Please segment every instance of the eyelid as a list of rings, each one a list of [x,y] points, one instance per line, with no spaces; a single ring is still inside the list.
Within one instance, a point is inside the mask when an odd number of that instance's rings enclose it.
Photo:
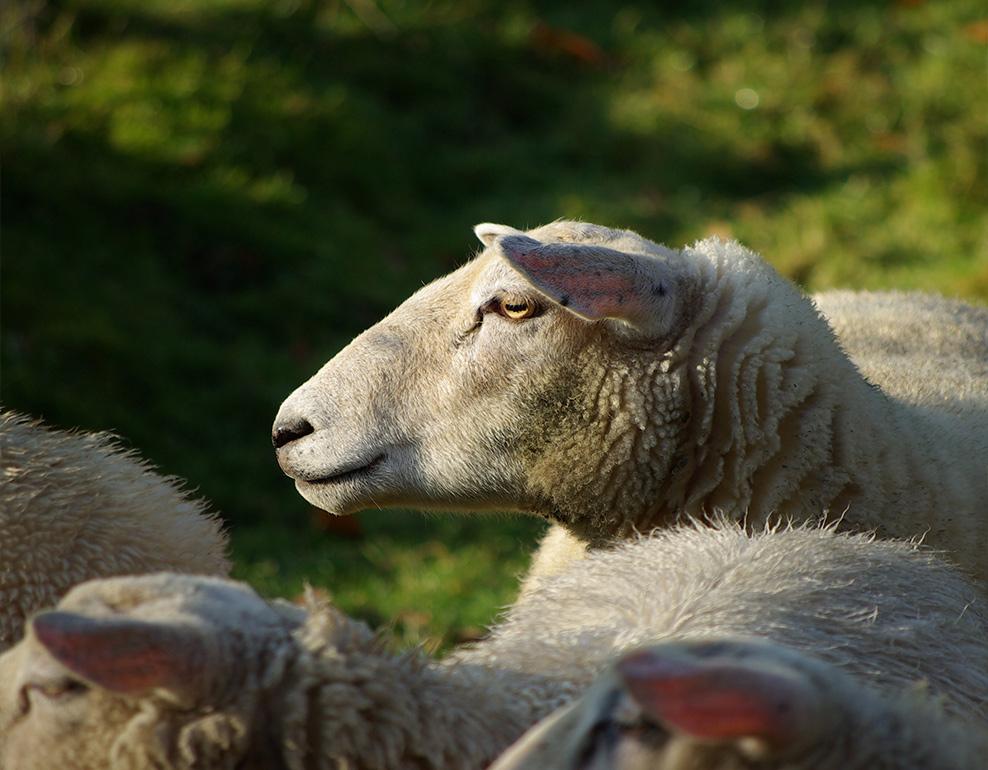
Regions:
[[[529,295],[519,294],[515,295],[506,292],[495,295],[480,308],[485,312],[494,312],[503,317],[513,321],[529,320],[543,314],[547,308],[546,304]],[[513,304],[526,305],[532,308],[532,312],[520,318],[512,318],[503,312],[504,304]]]
[[[453,344],[457,346],[462,345],[470,335],[474,333],[482,326],[485,315],[492,312],[512,322],[518,322],[535,318],[543,314],[547,308],[546,304],[530,296],[524,296],[518,295],[520,299],[533,307],[533,312],[529,315],[522,319],[511,319],[504,315],[500,309],[501,304],[510,293],[505,292],[499,292],[477,307],[473,322],[470,326],[455,334]]]
[[[26,695],[32,690],[51,700],[82,693],[89,689],[85,684],[76,680],[67,678],[67,679],[55,682],[41,683],[31,683],[27,684],[22,688],[22,692]]]

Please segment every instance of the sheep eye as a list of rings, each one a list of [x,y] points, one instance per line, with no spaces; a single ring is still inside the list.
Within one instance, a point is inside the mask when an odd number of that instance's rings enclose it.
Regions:
[[[17,707],[17,716],[21,718],[26,716],[31,711],[31,694],[35,693],[50,701],[58,699],[73,692],[79,692],[77,688],[86,689],[83,684],[69,680],[63,680],[58,682],[44,683],[28,683],[21,687],[18,694]]]
[[[76,680],[66,678],[58,681],[43,683],[34,683],[26,685],[24,689],[26,694],[31,691],[36,692],[50,700],[55,700],[84,693],[89,689],[85,684]]]
[[[538,308],[532,300],[524,298],[517,298],[512,297],[499,299],[497,307],[499,313],[505,317],[514,320],[521,320],[532,317],[536,314]]]

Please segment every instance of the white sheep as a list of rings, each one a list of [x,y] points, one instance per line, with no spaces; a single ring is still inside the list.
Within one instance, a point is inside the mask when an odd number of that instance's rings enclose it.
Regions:
[[[925,536],[982,579],[988,576],[988,408],[988,377],[974,373],[961,388],[953,375],[940,378],[949,405],[937,409],[926,396],[915,403],[866,381],[842,350],[810,299],[757,256],[735,243],[711,239],[677,251],[661,247],[630,232],[571,222],[558,222],[524,233],[498,224],[475,228],[486,248],[476,259],[419,291],[382,321],[358,337],[283,403],[272,432],[280,464],[306,500],[333,513],[346,513],[375,504],[470,510],[516,510],[537,513],[565,528],[552,534],[564,554],[542,551],[533,573],[549,574],[574,552],[674,522],[684,515],[705,516],[718,509],[755,526],[775,516],[808,519],[823,511],[852,528],[900,537]]]
[[[749,534],[733,523],[709,527],[675,527],[655,536],[594,553],[542,585],[509,611],[489,638],[438,663],[414,653],[392,654],[362,626],[325,607],[313,607],[306,618],[299,609],[262,602],[247,586],[211,578],[160,575],[97,580],[72,589],[55,611],[36,616],[21,643],[0,657],[0,765],[7,770],[35,770],[71,766],[77,770],[190,770],[194,768],[369,770],[481,768],[538,719],[580,694],[616,655],[645,643],[674,640],[684,643],[728,637],[757,638],[813,655],[882,694],[920,683],[955,718],[988,719],[988,616],[975,588],[947,565],[914,545],[803,527]]]
[[[988,601],[971,582],[928,550],[909,542],[876,539],[870,535],[838,533],[833,527],[797,526],[748,532],[738,524],[717,521],[710,528],[694,524],[657,530],[653,535],[605,549],[595,549],[522,597],[479,645],[454,652],[452,658],[501,670],[565,679],[583,687],[622,651],[668,640],[757,637],[814,656],[874,686],[897,691],[921,679],[952,714],[974,714],[988,721]]]
[[[768,770],[970,770],[983,764],[988,754],[988,728],[944,714],[938,703],[918,692],[878,693],[836,668],[777,645],[730,640],[659,645],[628,654],[607,670],[579,701],[561,710],[532,729],[494,764],[490,770],[742,770],[756,766]]]
[[[919,292],[829,290],[812,295],[813,302],[835,332],[843,348],[854,358],[861,356],[927,356],[933,359],[959,357],[988,368],[988,308],[933,294]]]
[[[135,453],[121,449],[110,435],[72,433],[50,429],[22,415],[4,411],[0,416],[0,642],[0,652],[20,638],[24,619],[36,610],[54,604],[70,586],[94,577],[162,570],[224,575],[229,571],[226,536],[218,518],[205,510],[205,506],[185,493],[176,480],[159,476]]]
[[[984,413],[988,408],[988,339],[988,309],[934,295],[915,292],[855,292],[837,290],[813,295],[814,303],[834,330],[841,345],[864,376],[881,387],[888,394],[914,405],[940,410],[951,409],[961,414]]]
[[[913,406],[970,415],[977,421],[988,408],[988,325],[988,309],[922,292],[831,290],[812,295],[812,301],[836,334],[840,346],[869,383],[878,383],[884,392]],[[588,545],[560,525],[553,525],[544,537],[522,586],[523,595],[542,579],[563,569],[569,562],[586,554]]]
[[[35,616],[23,641],[0,657],[0,765],[7,770],[235,770],[353,770],[482,768],[498,755],[541,711],[521,705],[539,699],[538,682],[526,676],[523,688],[511,685],[519,677],[495,677],[467,666],[446,670],[416,654],[391,654],[365,627],[328,608],[314,608],[306,618],[294,608],[266,603],[245,585],[214,578],[160,574],[96,580],[71,589],[55,611]]]

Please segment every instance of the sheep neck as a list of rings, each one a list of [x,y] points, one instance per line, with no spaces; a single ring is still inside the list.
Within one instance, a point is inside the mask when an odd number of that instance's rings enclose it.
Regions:
[[[799,291],[764,265],[747,270],[711,259],[707,264],[693,322],[673,347],[649,357],[638,352],[596,363],[588,355],[584,413],[592,415],[586,424],[561,427],[571,433],[567,446],[535,468],[539,495],[534,509],[567,527],[576,537],[595,545],[667,524],[684,516],[704,517],[718,513],[756,525],[775,517],[801,520],[843,517],[854,529],[874,529],[885,535],[912,537],[929,530],[933,541],[950,526],[961,528],[964,523],[934,520],[939,510],[949,511],[953,501],[932,490],[943,489],[943,477],[979,478],[969,467],[959,474],[949,458],[957,453],[932,419],[867,383],[840,348],[827,324]],[[598,448],[592,462],[586,462],[586,446]]]
[[[401,767],[462,769],[484,767],[543,712],[529,713],[506,688],[502,695],[497,679],[487,670],[468,673],[465,667],[441,668],[414,653],[398,655],[387,652],[381,643],[358,624],[334,614],[327,623],[327,615],[316,612],[300,632],[294,662],[277,682],[271,682],[267,692],[272,704],[265,710],[267,735],[284,750],[283,762],[294,770],[325,770],[345,766],[349,768]],[[262,737],[259,745],[272,742]]]

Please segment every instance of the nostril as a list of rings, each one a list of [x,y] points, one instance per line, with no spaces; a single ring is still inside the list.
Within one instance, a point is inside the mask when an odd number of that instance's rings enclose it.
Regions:
[[[272,433],[272,444],[276,449],[314,432],[313,426],[306,419],[298,418],[276,426]]]

